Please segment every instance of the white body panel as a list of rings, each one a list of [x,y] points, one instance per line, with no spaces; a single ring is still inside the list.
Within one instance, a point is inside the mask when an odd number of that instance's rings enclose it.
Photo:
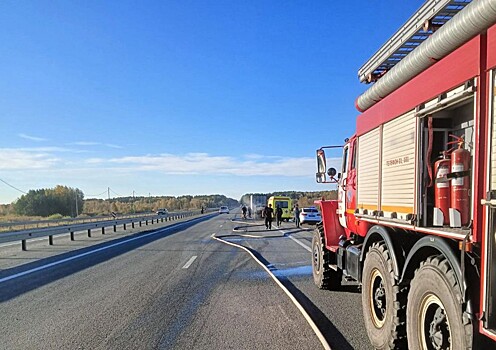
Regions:
[[[412,111],[383,125],[382,150],[382,171],[381,194],[381,210],[386,218],[395,218],[407,220],[407,214],[415,214],[415,164],[417,132],[415,113]]]
[[[366,209],[370,214],[374,211],[379,209],[379,198],[380,169],[380,127],[375,129],[374,129],[358,138],[358,156],[357,160],[358,168],[357,188],[358,208],[361,213]]]

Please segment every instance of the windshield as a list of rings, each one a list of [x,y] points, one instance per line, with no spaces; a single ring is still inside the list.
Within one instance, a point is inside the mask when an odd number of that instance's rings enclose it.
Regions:
[[[288,201],[276,201],[275,204],[276,209],[279,205],[280,208],[288,208]]]

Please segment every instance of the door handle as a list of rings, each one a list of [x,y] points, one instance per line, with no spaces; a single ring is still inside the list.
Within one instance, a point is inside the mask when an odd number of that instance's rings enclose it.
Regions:
[[[496,199],[487,200],[485,199],[481,199],[481,205],[489,206],[492,207],[496,207]]]
[[[347,189],[345,187],[347,186],[347,182],[348,178],[346,177],[347,178],[343,178],[341,186],[342,186],[343,190]]]

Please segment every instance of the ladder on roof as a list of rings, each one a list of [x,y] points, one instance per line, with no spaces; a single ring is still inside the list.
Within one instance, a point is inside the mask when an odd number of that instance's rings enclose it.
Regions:
[[[459,12],[473,0],[429,0],[418,10],[407,21],[358,71],[358,75],[360,82],[369,83],[377,81],[383,75],[424,41],[437,29],[443,25]]]

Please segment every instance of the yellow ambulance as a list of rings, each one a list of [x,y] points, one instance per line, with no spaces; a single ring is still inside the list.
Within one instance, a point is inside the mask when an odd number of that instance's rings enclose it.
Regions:
[[[274,209],[274,219],[277,206],[279,206],[282,210],[283,211],[282,215],[282,219],[288,221],[289,221],[289,219],[293,218],[292,206],[292,202],[290,198],[289,197],[281,196],[271,196],[268,200],[268,201],[267,205],[271,204],[273,209]]]

